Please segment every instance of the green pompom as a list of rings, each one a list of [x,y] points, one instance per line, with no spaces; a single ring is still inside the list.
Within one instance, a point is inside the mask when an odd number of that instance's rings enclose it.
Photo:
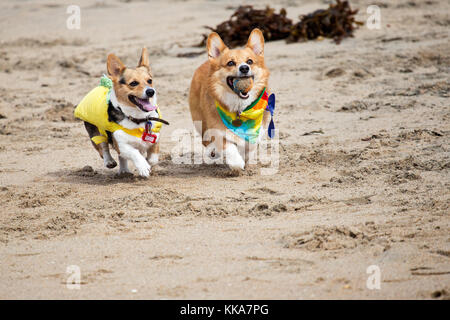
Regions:
[[[105,75],[103,75],[100,81],[100,86],[101,86],[111,89],[113,86],[112,80]]]

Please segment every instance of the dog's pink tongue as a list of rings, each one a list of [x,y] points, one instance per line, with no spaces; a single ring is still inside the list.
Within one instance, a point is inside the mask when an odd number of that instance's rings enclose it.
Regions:
[[[139,101],[144,109],[147,111],[152,111],[156,109],[156,106],[153,106],[149,100],[147,100],[139,99]]]

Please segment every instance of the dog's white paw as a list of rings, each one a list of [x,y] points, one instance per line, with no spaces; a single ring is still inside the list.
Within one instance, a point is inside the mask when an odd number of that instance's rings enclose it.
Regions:
[[[148,161],[150,164],[151,165],[156,165],[159,161],[159,154],[157,153],[152,153],[149,158]]]
[[[244,170],[245,164],[244,160],[242,158],[240,159],[236,159],[232,161],[227,161],[227,163],[230,168],[230,169],[239,171],[240,170]]]
[[[225,151],[226,159],[226,164],[233,170],[244,170],[245,164],[245,162],[239,153],[235,145],[228,145]]]
[[[144,162],[140,163],[137,165],[136,166],[140,176],[145,177],[147,177],[146,178],[150,176],[151,168],[150,164],[147,163],[147,161],[142,161]]]

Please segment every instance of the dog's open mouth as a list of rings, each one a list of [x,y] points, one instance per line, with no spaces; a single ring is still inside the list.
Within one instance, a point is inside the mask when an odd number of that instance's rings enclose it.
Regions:
[[[253,85],[254,76],[248,76],[236,77],[230,76],[228,77],[227,77],[226,81],[228,85],[231,89],[234,92],[242,99],[247,99],[249,96],[249,92]]]
[[[130,101],[142,110],[142,111],[147,112],[152,111],[156,109],[156,105],[155,107],[150,101],[149,98],[145,99],[142,99],[137,97],[133,95],[129,95],[128,97]]]

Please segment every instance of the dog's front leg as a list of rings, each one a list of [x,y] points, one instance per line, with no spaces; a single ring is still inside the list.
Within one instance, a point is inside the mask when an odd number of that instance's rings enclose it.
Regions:
[[[128,167],[128,160],[122,156],[119,155],[119,174],[123,174],[130,173],[130,171]]]
[[[119,156],[127,160],[131,160],[134,164],[138,170],[140,175],[144,177],[149,177],[151,169],[150,165],[140,151],[127,143],[129,138],[128,139],[127,134],[120,130],[114,132],[114,136],[119,152]],[[127,164],[121,161],[121,168]]]
[[[244,147],[239,150],[242,156],[245,160],[245,164],[256,164],[256,158],[257,144],[249,144],[251,143],[246,142]]]
[[[215,151],[219,151],[224,157],[225,163],[233,170],[243,170],[245,166],[245,162],[233,140],[229,139],[219,130],[214,129],[210,129],[204,133],[204,139],[203,144],[208,146],[207,147],[211,153],[211,157],[216,156]],[[213,141],[212,143],[208,143],[208,141]]]
[[[123,145],[118,144],[119,149],[120,151],[120,155],[124,158],[132,161],[138,170],[140,175],[144,177],[149,177],[151,169],[151,167],[144,156],[138,150],[127,144],[121,144]]]
[[[227,141],[224,145],[224,149],[225,161],[228,166],[233,170],[243,170],[245,166],[245,164],[244,160],[235,144]]]
[[[159,142],[157,142],[150,147],[147,153],[147,161],[148,161],[150,165],[155,165],[158,163],[159,159]]]

